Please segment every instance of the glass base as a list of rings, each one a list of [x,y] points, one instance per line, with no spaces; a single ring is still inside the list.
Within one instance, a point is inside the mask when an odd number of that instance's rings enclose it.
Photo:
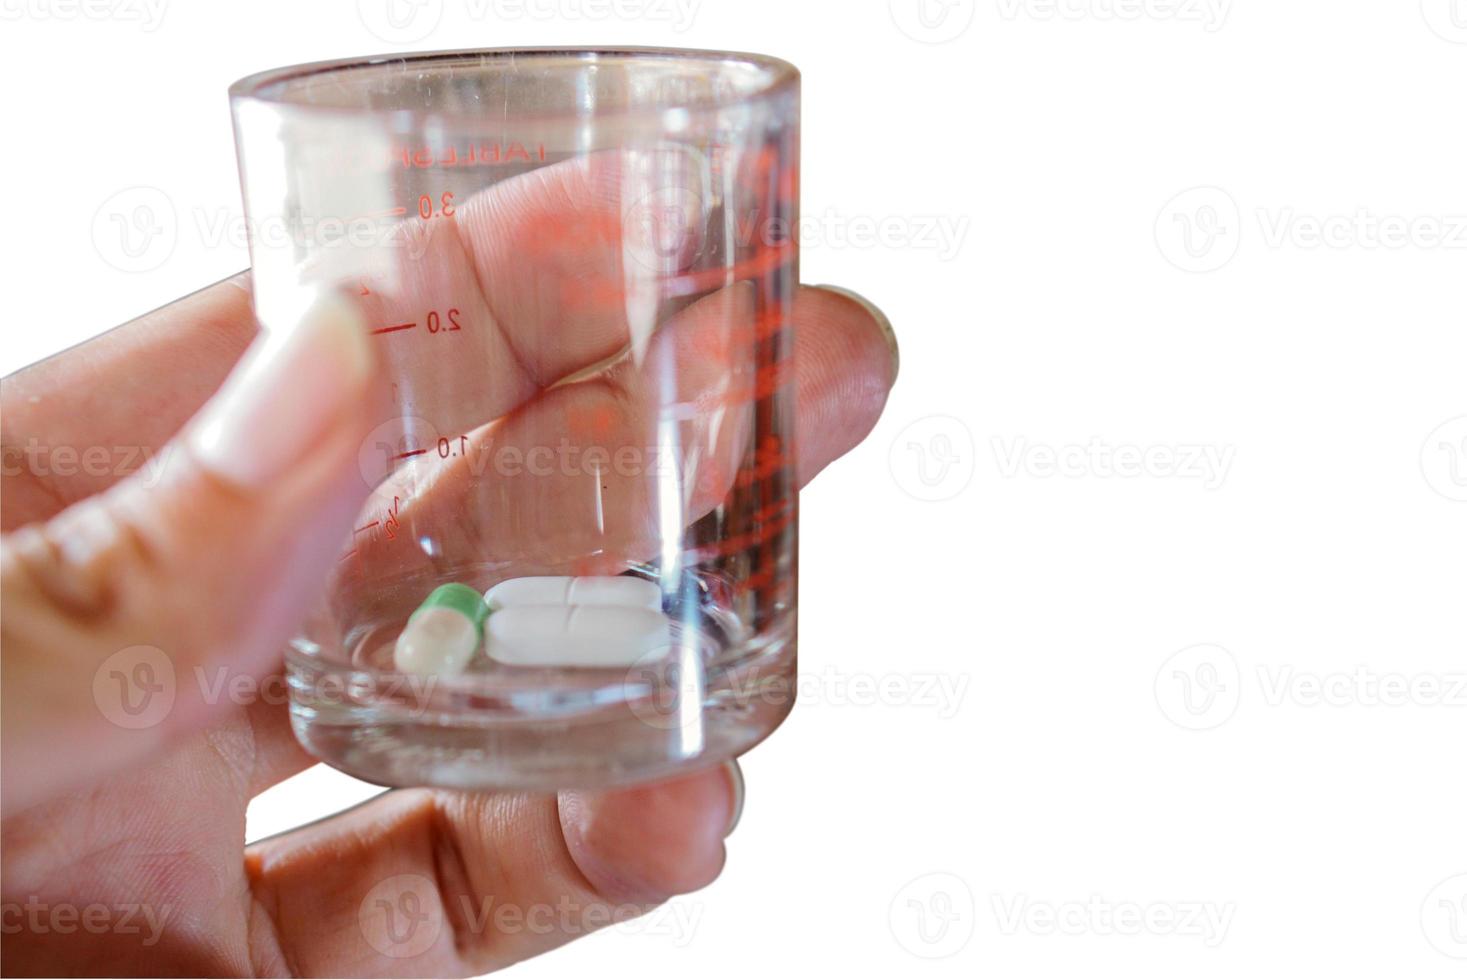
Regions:
[[[515,789],[540,791],[605,787],[648,781],[706,768],[746,751],[769,735],[790,711],[796,693],[793,615],[784,628],[764,631],[758,648],[724,649],[710,662],[708,646],[684,632],[669,653],[627,670],[521,670],[502,676],[420,677],[343,667],[304,650],[293,650],[286,656],[293,730],[305,749],[322,761],[362,780],[389,786],[432,786],[460,789]]]

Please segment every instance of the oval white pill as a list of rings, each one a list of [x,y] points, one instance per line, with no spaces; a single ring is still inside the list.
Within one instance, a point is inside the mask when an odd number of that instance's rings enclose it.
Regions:
[[[394,665],[399,672],[429,675],[453,675],[462,672],[475,655],[480,641],[479,632],[471,619],[453,608],[437,606],[422,609],[414,613],[398,638],[394,650]]]
[[[669,643],[668,619],[659,611],[621,606],[526,605],[503,608],[491,614],[486,623],[487,655],[506,665],[540,667],[630,667],[646,654]]]
[[[636,607],[657,610],[662,608],[661,588],[652,581],[630,576],[535,576],[510,579],[493,586],[485,594],[485,600],[493,610],[522,605],[580,605]]]

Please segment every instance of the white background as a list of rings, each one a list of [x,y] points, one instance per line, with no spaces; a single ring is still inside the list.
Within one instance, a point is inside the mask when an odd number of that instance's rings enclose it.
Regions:
[[[573,0],[510,3],[429,0],[406,36],[374,36],[386,0],[165,2],[158,20],[140,0],[96,0],[97,19],[37,0],[1,0],[6,372],[246,266],[225,87],[238,76],[280,64],[404,48],[625,43],[753,49],[789,58],[804,71],[804,279],[856,287],[888,309],[902,339],[902,377],[876,434],[803,497],[801,643],[804,696],[788,724],[746,759],[748,802],[723,879],[651,923],[598,936],[519,968],[522,976],[821,975],[970,977],[1315,975],[1461,977],[1467,951],[1467,695],[1467,371],[1467,124],[1467,3],[1462,0],[930,0],[923,20],[914,1],[634,0],[599,18]],[[303,822],[375,791],[320,767],[266,794],[251,812],[252,836]],[[117,226],[145,204],[161,230],[138,257],[121,253]]]

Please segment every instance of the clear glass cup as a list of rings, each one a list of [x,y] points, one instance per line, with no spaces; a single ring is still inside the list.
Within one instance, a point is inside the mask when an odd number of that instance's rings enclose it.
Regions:
[[[268,71],[230,88],[251,245],[255,310],[264,330],[287,330],[320,289],[341,290],[360,307],[385,370],[382,422],[361,449],[362,474],[374,489],[316,611],[286,653],[293,725],[304,747],[326,762],[366,780],[392,785],[543,788],[611,785],[701,768],[749,749],[787,715],[794,692],[797,504],[792,468],[792,341],[788,316],[797,275],[799,76],[789,64],[766,57],[716,52],[633,49],[467,51],[335,62]],[[576,628],[525,633],[526,612],[489,611],[485,639],[461,673],[406,671],[393,654],[409,619],[435,588],[458,582],[480,593],[510,579],[548,576],[640,578],[654,586],[655,630],[634,636],[565,598],[551,619],[574,612]]]

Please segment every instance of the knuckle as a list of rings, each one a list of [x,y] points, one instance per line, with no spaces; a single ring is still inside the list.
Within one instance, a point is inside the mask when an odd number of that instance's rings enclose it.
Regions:
[[[38,545],[27,553],[34,573],[56,600],[78,618],[92,620],[115,617],[124,611],[129,585],[156,579],[161,559],[155,546],[134,520],[128,508],[115,506],[121,495],[107,494],[69,508],[38,528]]]

